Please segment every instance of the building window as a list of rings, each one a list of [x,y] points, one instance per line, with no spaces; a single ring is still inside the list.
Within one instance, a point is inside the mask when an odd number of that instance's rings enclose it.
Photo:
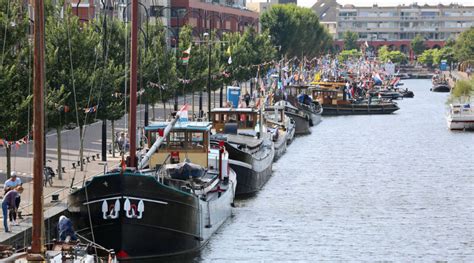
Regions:
[[[163,7],[165,6],[161,6],[157,5],[159,6],[150,6],[150,16],[153,17],[162,17],[164,16],[164,12]]]
[[[451,12],[445,12],[445,16],[460,16],[462,15],[461,12],[449,11]]]
[[[187,9],[185,8],[173,8],[171,13],[171,17],[176,18],[176,17],[183,18],[185,15],[187,11]]]

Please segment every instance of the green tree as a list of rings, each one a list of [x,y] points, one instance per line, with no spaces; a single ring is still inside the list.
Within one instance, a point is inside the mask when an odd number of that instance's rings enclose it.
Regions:
[[[267,30],[271,36],[274,45],[281,47],[280,53],[289,57],[298,56],[315,56],[325,49],[326,40],[328,36],[327,32],[320,24],[317,16],[311,9],[289,4],[284,5],[274,5],[268,10],[262,14],[260,19],[263,31]]]
[[[28,135],[30,127],[27,126],[30,123],[28,111],[31,99],[30,92],[31,90],[30,81],[32,74],[32,63],[28,41],[28,30],[29,26],[27,10],[23,9],[19,1],[0,0],[0,81],[0,89],[3,93],[0,97],[0,139],[11,141],[16,141]],[[3,145],[6,151],[7,163],[7,177],[9,177],[11,172],[11,152],[13,145]]]
[[[419,55],[423,53],[423,52],[426,48],[424,41],[424,38],[419,34],[418,34],[412,39],[411,43],[411,47],[415,55]]]
[[[94,120],[95,114],[88,113],[86,109],[97,105],[99,89],[97,80],[102,71],[98,69],[98,59],[101,55],[99,52],[100,36],[96,29],[91,22],[87,23],[80,23],[78,18],[71,14],[71,10],[67,9],[64,13],[64,18],[60,19],[59,12],[47,18],[46,25],[46,58],[47,56],[46,74],[47,84],[50,89],[57,89],[64,85],[66,92],[72,94],[67,97],[65,104],[71,108],[68,118],[78,124],[80,129],[80,155],[80,160],[83,160],[83,141],[84,125]],[[83,166],[81,161],[81,171]]]
[[[353,50],[343,50],[343,51],[339,53],[338,60],[341,61],[345,61],[351,58],[353,59],[357,59],[361,57],[362,55],[363,54],[359,51],[355,49],[351,49]]]
[[[172,50],[167,48],[166,39],[166,32],[164,27],[160,23],[155,25],[150,25],[148,29],[145,30],[149,33],[146,51],[145,49],[141,52],[142,58],[142,63],[140,68],[142,75],[143,86],[145,90],[144,96],[152,106],[152,119],[155,120],[155,104],[171,97],[174,90],[178,88],[177,74],[176,69],[176,59]],[[165,83],[168,89],[163,89]]]
[[[359,47],[357,43],[358,39],[358,34],[354,32],[350,31],[346,31],[343,36],[344,42],[344,50],[349,50],[358,49]]]
[[[385,62],[392,61],[390,62],[397,63],[402,63],[407,61],[407,56],[399,51],[390,51],[387,46],[382,46],[378,51],[378,56],[380,61]]]
[[[459,35],[454,46],[454,55],[456,59],[460,62],[467,62],[473,64],[474,64],[474,27],[469,28],[471,29],[465,31]]]
[[[58,88],[47,88],[47,96],[45,100],[46,106],[46,115],[48,127],[56,129],[57,139],[57,160],[58,179],[61,180],[62,178],[62,158],[61,135],[61,131],[65,124],[65,115],[68,111],[68,107],[66,103],[67,98],[70,96],[70,92],[66,92],[65,88],[66,87],[62,86]]]
[[[428,66],[428,67],[432,67],[434,62],[434,60],[435,54],[439,51],[436,49],[427,49],[429,50],[425,50],[417,59],[417,61]]]
[[[451,46],[447,45],[447,46],[433,52],[433,64],[438,65],[440,64],[442,60],[446,60],[448,65],[450,65],[455,59],[454,48]]]

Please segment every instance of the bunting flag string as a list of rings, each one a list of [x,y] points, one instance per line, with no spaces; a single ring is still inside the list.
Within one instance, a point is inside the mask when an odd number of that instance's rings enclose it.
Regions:
[[[18,140],[14,141],[9,141],[0,137],[0,147],[6,147],[4,148],[10,147],[14,145],[17,148],[15,149],[19,149],[21,145],[27,144],[30,140],[30,134],[27,135],[23,137]]]

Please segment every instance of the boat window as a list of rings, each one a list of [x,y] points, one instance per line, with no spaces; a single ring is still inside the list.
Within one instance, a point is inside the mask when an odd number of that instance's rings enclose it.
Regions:
[[[167,140],[161,148],[165,148],[169,150],[199,150],[206,151],[207,140],[204,131],[172,131],[168,136]]]

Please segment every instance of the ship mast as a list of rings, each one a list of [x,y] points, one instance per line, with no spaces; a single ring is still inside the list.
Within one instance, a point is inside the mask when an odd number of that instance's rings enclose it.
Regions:
[[[33,0],[34,10],[34,80],[33,103],[33,130],[34,148],[33,171],[33,205],[32,242],[31,253],[28,258],[32,260],[41,259],[44,251],[43,236],[43,174],[44,158],[43,154],[44,144],[44,92],[45,74],[44,59],[45,55],[44,12],[44,0]]]
[[[136,158],[136,135],[137,131],[136,127],[137,89],[137,84],[138,42],[138,0],[132,0],[131,5],[131,49],[130,72],[130,96],[129,125],[130,147],[130,153],[128,165],[130,167],[137,167]]]

